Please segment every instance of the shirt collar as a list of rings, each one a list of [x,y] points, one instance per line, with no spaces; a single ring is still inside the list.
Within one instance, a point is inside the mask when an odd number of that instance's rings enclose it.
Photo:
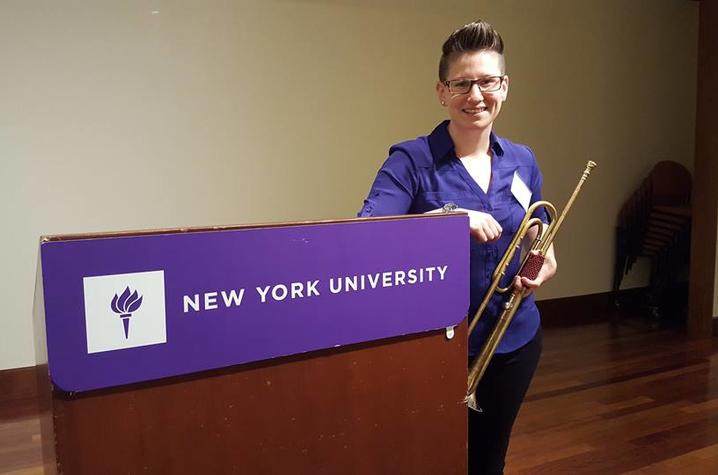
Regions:
[[[433,157],[435,161],[445,161],[455,157],[454,145],[448,130],[449,120],[445,120],[436,127],[428,137],[430,149]],[[490,147],[495,155],[501,158],[504,154],[505,147],[503,143],[503,139],[492,132],[490,136]]]

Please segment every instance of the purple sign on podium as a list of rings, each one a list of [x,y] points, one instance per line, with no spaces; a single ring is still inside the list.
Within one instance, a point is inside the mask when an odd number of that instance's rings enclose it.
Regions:
[[[390,219],[376,219],[172,233],[49,239],[40,244],[49,371],[54,385],[60,390],[77,392],[163,378],[373,340],[428,331],[456,325],[466,316],[469,295],[468,280],[469,251],[468,216],[459,214]]]

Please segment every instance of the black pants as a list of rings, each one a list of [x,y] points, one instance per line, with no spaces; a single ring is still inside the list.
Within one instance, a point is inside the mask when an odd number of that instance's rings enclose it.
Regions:
[[[510,436],[513,424],[537,366],[542,348],[542,336],[540,327],[533,339],[522,347],[510,353],[494,355],[477,389],[477,401],[484,412],[477,412],[469,409],[469,440],[468,459],[469,475],[477,475],[502,474]]]

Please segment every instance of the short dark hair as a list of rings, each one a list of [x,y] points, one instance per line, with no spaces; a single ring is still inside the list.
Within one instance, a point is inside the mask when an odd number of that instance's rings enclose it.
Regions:
[[[505,66],[503,54],[504,48],[503,40],[498,32],[488,22],[481,20],[477,20],[462,27],[453,32],[444,43],[442,47],[442,53],[439,64],[439,78],[442,82],[446,80],[450,64],[458,55],[468,52],[491,51],[498,53],[501,58],[502,75],[505,71]]]

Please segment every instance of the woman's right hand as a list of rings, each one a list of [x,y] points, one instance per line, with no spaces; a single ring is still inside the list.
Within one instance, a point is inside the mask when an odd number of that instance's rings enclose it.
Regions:
[[[490,214],[462,208],[452,208],[451,211],[460,211],[468,214],[470,221],[470,233],[475,239],[481,243],[492,242],[498,240],[502,233],[502,229],[500,225]],[[438,208],[425,213],[440,213],[446,210],[443,208]]]
[[[490,214],[477,211],[460,208],[457,208],[456,211],[462,211],[468,213],[470,221],[470,234],[481,243],[492,242],[498,240],[502,233],[502,229],[500,225]]]

